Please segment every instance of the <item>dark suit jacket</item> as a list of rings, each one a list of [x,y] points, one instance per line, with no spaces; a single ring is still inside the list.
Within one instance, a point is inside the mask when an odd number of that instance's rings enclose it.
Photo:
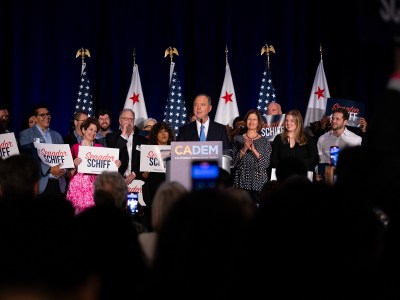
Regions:
[[[64,137],[64,141],[65,143],[70,145],[71,148],[73,145],[78,143],[78,141],[73,131],[71,131],[65,136]]]
[[[129,159],[127,145],[127,141],[121,135],[121,131],[117,132],[111,132],[106,135],[106,141],[107,147],[120,149],[119,158],[121,161],[121,165],[118,171],[123,176],[128,166]],[[146,138],[142,136],[134,134],[132,142],[132,161],[131,170],[136,173],[137,179],[143,180],[140,170],[140,152],[137,147],[144,144],[149,144]]]
[[[222,141],[223,146],[223,150],[232,148],[228,138],[227,131],[225,126],[219,123],[210,120],[206,141]],[[194,121],[184,125],[179,128],[179,132],[178,134],[177,141],[200,141],[200,140],[196,124],[198,124]]]

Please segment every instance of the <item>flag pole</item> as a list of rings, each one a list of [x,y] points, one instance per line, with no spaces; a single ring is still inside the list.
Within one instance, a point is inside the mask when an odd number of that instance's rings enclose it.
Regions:
[[[322,49],[322,45],[320,42],[320,58],[322,61],[322,56],[323,50]]]
[[[133,52],[133,60],[135,66],[136,64],[136,52],[134,47]]]
[[[172,78],[172,74],[174,67],[173,56],[174,54],[178,56],[179,56],[178,49],[170,46],[165,51],[165,53],[164,58],[168,56],[169,54],[170,58],[170,83]]]
[[[226,57],[226,65],[228,65],[228,50],[227,45],[225,49]]]

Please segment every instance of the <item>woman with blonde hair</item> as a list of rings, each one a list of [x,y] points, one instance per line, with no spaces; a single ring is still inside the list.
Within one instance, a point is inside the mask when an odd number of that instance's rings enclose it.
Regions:
[[[178,182],[173,181],[171,182],[163,182],[158,188],[153,200],[151,211],[151,219],[152,231],[146,232],[139,234],[138,238],[144,254],[145,260],[149,266],[152,266],[154,259],[155,255],[155,251],[158,235],[168,214],[175,203],[177,203],[182,196],[187,194],[188,192],[184,186]]]
[[[281,161],[288,159],[297,158],[304,164],[308,171],[313,171],[319,160],[317,146],[316,142],[313,137],[306,134],[303,125],[303,119],[301,114],[298,110],[294,109],[285,114],[284,128],[282,132],[274,138],[272,145],[271,164],[271,168],[278,168]]]

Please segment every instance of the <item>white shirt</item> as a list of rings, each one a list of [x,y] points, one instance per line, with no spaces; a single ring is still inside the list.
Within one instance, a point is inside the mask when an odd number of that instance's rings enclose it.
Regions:
[[[362,142],[362,138],[356,134],[345,128],[342,134],[338,137],[334,135],[332,129],[319,137],[317,144],[320,163],[330,163],[330,146],[339,146],[341,150],[347,147],[360,146]]]
[[[133,137],[134,132],[132,132],[129,136],[128,138],[127,138],[122,135],[120,136],[127,140],[127,147],[128,155],[129,159],[127,168],[124,174],[125,177],[131,174],[132,156]]]

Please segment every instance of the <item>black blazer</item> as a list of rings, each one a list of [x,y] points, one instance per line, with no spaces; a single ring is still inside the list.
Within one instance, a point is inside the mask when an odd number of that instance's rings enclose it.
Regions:
[[[73,131],[69,131],[67,135],[63,137],[65,144],[69,144],[71,148],[72,146],[73,145],[78,143],[78,141]]]
[[[228,138],[226,126],[216,122],[210,120],[206,141],[222,141],[223,146],[223,150],[232,148]],[[178,134],[177,141],[200,141],[200,140],[197,128],[196,121],[194,121],[184,125],[179,128],[179,132]]]
[[[127,145],[127,141],[121,135],[120,129],[118,132],[111,132],[106,135],[106,141],[107,147],[120,149],[119,158],[121,161],[121,165],[118,170],[120,174],[124,175],[125,172],[128,166],[129,159]],[[143,144],[149,144],[146,138],[142,136],[134,134],[132,142],[132,161],[131,170],[136,173],[136,178],[143,180],[140,170],[140,151],[136,148]]]

